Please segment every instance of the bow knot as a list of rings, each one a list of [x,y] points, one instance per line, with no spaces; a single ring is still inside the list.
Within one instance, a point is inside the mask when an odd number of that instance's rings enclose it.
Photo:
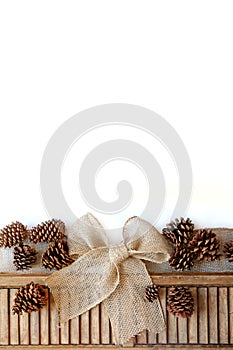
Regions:
[[[116,265],[118,265],[120,264],[129,257],[129,252],[127,246],[124,244],[126,243],[122,243],[116,246],[110,247],[109,250],[110,261]]]
[[[123,230],[124,239],[121,244],[109,247],[104,229],[94,216],[87,214],[74,223],[67,235],[71,255],[77,259],[71,265],[56,272],[49,276],[46,281],[52,293],[59,312],[60,322],[64,322],[80,315],[102,302],[103,308],[108,314],[112,327],[114,339],[117,344],[123,344],[130,338],[146,329],[158,334],[165,326],[162,310],[158,299],[153,303],[146,302],[143,297],[144,288],[152,282],[145,265],[144,261],[149,261],[159,263],[169,260],[169,248],[165,239],[152,225],[138,217],[134,217],[126,221]]]

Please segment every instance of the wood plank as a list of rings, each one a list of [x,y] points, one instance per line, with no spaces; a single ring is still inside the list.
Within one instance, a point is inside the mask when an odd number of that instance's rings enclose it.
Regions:
[[[19,323],[19,316],[17,315],[13,315],[11,309],[14,303],[15,295],[17,291],[17,289],[11,289],[10,292],[10,344],[15,345],[19,344],[19,331],[18,327]]]
[[[230,325],[229,323],[230,335],[230,344],[233,344],[233,288],[229,288],[229,321]]]
[[[50,307],[49,303],[49,299],[48,294],[49,296],[49,292],[47,288],[46,291],[46,295],[48,298],[48,301],[46,305],[40,310],[40,338],[41,344],[49,344],[49,307]]]
[[[100,344],[100,308],[98,304],[97,306],[96,306],[90,310],[90,339],[91,337],[90,342],[92,344]]]
[[[217,287],[209,287],[208,290],[208,305],[209,313],[208,311],[209,321],[209,343],[212,344],[217,344],[218,342],[218,320],[217,316],[218,312],[217,305]]]
[[[70,321],[70,338],[71,344],[79,344],[80,340],[79,327],[79,316],[75,318]]]
[[[166,323],[166,317],[167,313],[166,308],[166,297],[167,299],[166,291],[166,287],[161,287],[159,293],[160,303],[161,301],[161,306],[165,320]],[[158,334],[158,343],[165,344],[167,343],[167,329],[165,329],[165,330]],[[154,341],[156,345],[156,343],[157,337],[154,333]]]
[[[190,290],[193,296],[194,300],[194,312],[192,316],[188,319],[188,340],[190,344],[194,344],[198,342],[198,330],[197,313],[198,315],[197,306],[197,288],[193,287],[190,287]]]
[[[147,332],[145,329],[144,331],[137,335],[136,338],[136,344],[142,345],[140,344],[142,344],[146,345],[147,343]]]
[[[81,320],[81,344],[89,344],[90,342],[90,336],[89,319],[89,311],[88,311],[83,314],[82,314],[80,318]]]
[[[167,329],[168,343],[173,344],[177,343],[177,317],[176,317],[169,312],[167,314]],[[169,287],[167,290],[167,296],[169,293]]]
[[[104,344],[110,344],[110,323],[109,318],[103,304],[101,302],[100,306],[101,318],[101,343]]]
[[[52,294],[50,293],[49,299],[50,301],[50,339],[51,344],[59,344],[59,337],[58,318],[58,314],[54,301]]]
[[[7,345],[8,343],[8,290],[6,289],[0,289],[0,344],[3,345]]]
[[[19,317],[20,339],[20,344],[28,345],[29,343],[29,314],[27,313],[22,313],[24,314]]]
[[[69,322],[63,322],[62,324],[61,322],[60,329],[60,343],[63,344],[69,344]]]
[[[39,343],[39,312],[32,312],[30,315],[30,343],[33,345],[38,345]]]
[[[187,337],[188,332],[187,329],[188,331],[187,324],[187,319],[179,317],[178,320],[178,339],[179,343],[186,344],[188,340]]]
[[[219,288],[219,342],[222,344],[227,344],[228,342],[228,303],[227,288]]]
[[[233,286],[233,272],[223,273],[195,273],[191,272],[189,273],[180,273],[178,274],[170,273],[151,275],[153,282],[161,286],[172,285],[185,285],[194,286],[198,285],[203,286]],[[19,274],[10,274],[0,273],[0,288],[17,288],[28,283],[32,280],[36,283],[41,283],[39,284],[45,285],[45,280],[48,275],[42,274],[38,275],[38,274],[23,275]]]
[[[199,320],[199,343],[206,344],[208,343],[208,316],[207,309],[208,311],[207,300],[207,288],[201,288],[203,287],[199,288],[198,289],[198,310],[199,316],[198,314]]]

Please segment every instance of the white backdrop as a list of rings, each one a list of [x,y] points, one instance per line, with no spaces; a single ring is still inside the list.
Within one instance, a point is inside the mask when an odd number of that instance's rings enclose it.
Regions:
[[[176,130],[184,142],[192,163],[194,180],[192,197],[189,208],[183,215],[190,216],[198,226],[233,226],[233,162],[232,158],[233,76],[233,2],[212,0],[180,1],[124,1],[72,1],[48,0],[32,1],[2,0],[0,4],[0,139],[1,161],[0,202],[0,227],[16,219],[29,225],[37,223],[48,218],[40,193],[40,163],[45,148],[54,131],[66,120],[83,109],[104,103],[121,102],[135,104],[152,109],[166,119]],[[77,182],[78,166],[81,160],[93,147],[107,139],[112,139],[116,136],[139,141],[153,153],[163,169],[167,186],[166,204],[157,225],[160,229],[169,221],[178,193],[176,168],[163,146],[141,131],[120,127],[96,130],[75,144],[68,154],[63,168],[62,179],[63,190],[68,202],[77,215],[82,215],[89,209],[78,192]],[[96,180],[97,190],[101,197],[110,201],[116,198],[116,185],[119,180],[126,178],[132,183],[135,195],[129,209],[113,216],[97,215],[107,227],[122,224],[128,216],[142,213],[148,190],[146,180],[141,171],[130,163],[120,161],[110,164],[100,172]]]

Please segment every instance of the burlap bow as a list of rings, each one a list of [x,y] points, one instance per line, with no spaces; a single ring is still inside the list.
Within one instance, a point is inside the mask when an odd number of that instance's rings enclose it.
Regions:
[[[152,283],[143,260],[159,263],[169,260],[169,248],[164,238],[152,225],[138,217],[133,217],[126,222],[123,229],[123,243],[109,247],[105,230],[93,215],[87,214],[75,222],[68,234],[68,240],[71,254],[78,259],[71,265],[49,276],[46,281],[52,293],[59,312],[60,321],[64,322],[82,314],[93,307],[102,302],[109,316],[111,323],[114,337],[116,344],[123,344],[130,338],[146,329],[157,334],[165,328],[165,324],[160,304],[158,300],[153,303],[145,301],[143,295],[145,287]]]

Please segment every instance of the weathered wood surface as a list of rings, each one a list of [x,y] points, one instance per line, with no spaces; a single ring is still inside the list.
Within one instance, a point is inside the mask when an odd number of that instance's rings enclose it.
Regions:
[[[128,341],[124,348],[129,349],[134,347],[139,349],[150,348],[161,350],[166,348],[199,349],[214,349],[218,348],[225,349],[233,348],[233,274],[204,274],[172,274],[152,276],[153,281],[161,286],[160,291],[161,305],[167,325],[167,329],[158,335],[145,331]],[[97,306],[85,314],[58,327],[58,315],[52,296],[47,288],[48,298],[48,304],[40,312],[21,316],[13,315],[11,309],[17,288],[31,281],[44,284],[45,275],[14,275],[0,274],[0,349],[51,349],[74,349],[93,348],[97,349],[116,348],[113,344],[113,337],[109,319],[102,304]],[[166,299],[170,285],[187,285],[191,288],[195,302],[195,311],[191,319],[177,319],[166,311]]]

